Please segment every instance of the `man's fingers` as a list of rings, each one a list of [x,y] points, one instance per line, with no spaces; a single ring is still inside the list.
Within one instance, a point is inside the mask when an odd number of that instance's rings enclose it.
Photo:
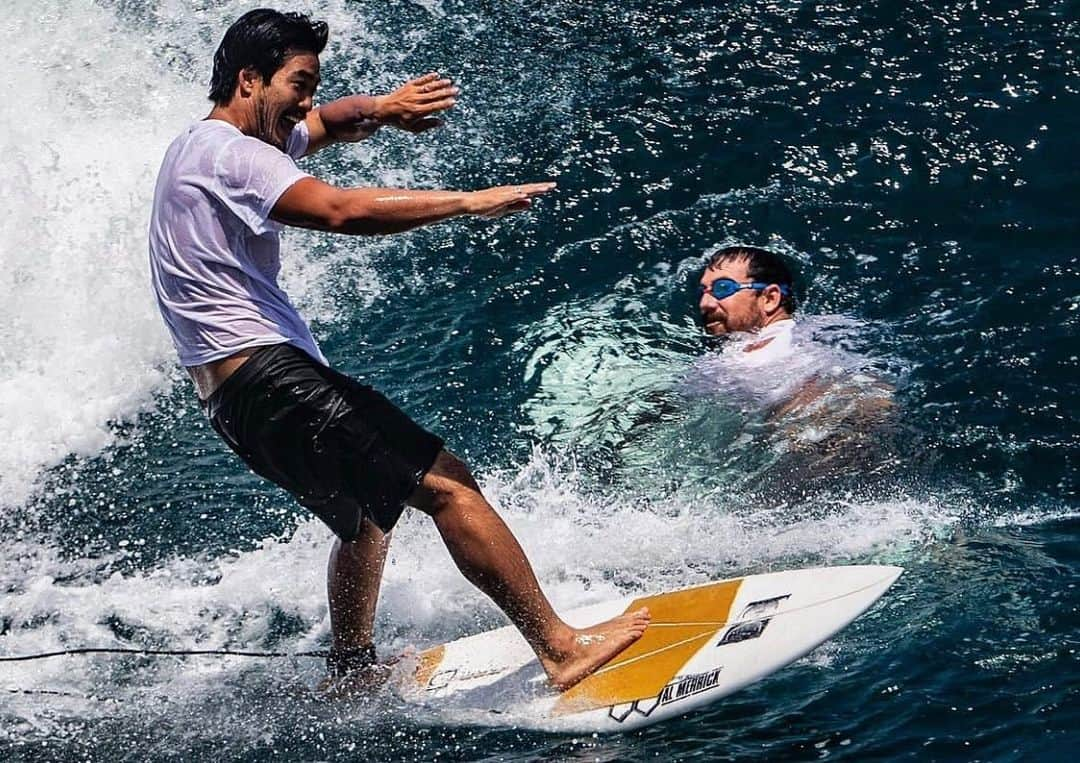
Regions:
[[[452,107],[456,104],[456,99],[453,97],[447,97],[440,100],[427,103],[420,107],[421,113],[432,113],[448,109]]]
[[[430,81],[418,87],[424,95],[432,95],[430,94],[450,90],[457,90],[452,85],[452,81],[446,78]]]
[[[439,79],[439,73],[431,72],[412,80],[408,83],[417,86],[422,86]]]
[[[528,197],[538,196],[549,192],[558,186],[555,182],[542,182],[522,185],[513,187],[518,191],[524,194]]]
[[[432,73],[411,81],[407,84],[420,96],[429,96],[451,88],[453,82],[448,78],[444,78],[436,73]]]
[[[432,90],[418,94],[416,98],[416,102],[427,107],[434,102],[456,97],[460,92],[460,88],[448,84]]]
[[[478,197],[485,201],[476,214],[491,218],[497,218],[513,212],[517,212],[528,209],[532,206],[532,199],[556,188],[556,182],[545,182],[506,186],[498,186],[475,192]]]

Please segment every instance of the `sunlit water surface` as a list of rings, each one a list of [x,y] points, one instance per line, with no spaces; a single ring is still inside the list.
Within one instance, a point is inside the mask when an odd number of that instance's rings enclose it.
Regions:
[[[466,457],[525,547],[558,607],[747,573],[823,564],[890,563],[908,571],[877,608],[803,661],[703,712],[631,735],[571,737],[409,707],[389,696],[329,704],[313,690],[323,670],[319,660],[80,655],[0,667],[0,755],[6,759],[564,760],[894,758],[949,760],[1067,760],[1080,738],[1077,450],[1080,265],[1077,246],[1080,9],[1075,2],[909,3],[475,2],[360,3],[326,0],[301,5],[332,25],[322,97],[386,88],[433,68],[455,77],[464,92],[445,129],[418,138],[392,133],[314,158],[311,171],[342,183],[458,187],[554,178],[560,189],[530,213],[496,222],[464,221],[377,241],[288,233],[283,279],[336,366],[377,386]],[[2,83],[0,293],[0,654],[15,655],[82,646],[299,652],[325,648],[329,631],[322,580],[329,532],[239,465],[210,431],[176,362],[147,287],[145,234],[156,167],[169,140],[204,111],[210,56],[225,27],[252,3],[13,1],[0,23],[9,53]],[[694,287],[705,252],[729,242],[765,243],[798,263],[803,301],[791,355],[757,367],[730,348],[705,348],[694,322]],[[395,535],[377,623],[383,653],[432,644],[502,624],[502,615],[456,572],[428,520],[408,513]],[[809,383],[824,391],[816,400],[787,405]]]

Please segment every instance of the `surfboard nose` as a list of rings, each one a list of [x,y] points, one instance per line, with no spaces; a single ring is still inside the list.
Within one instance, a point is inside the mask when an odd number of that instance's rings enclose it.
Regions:
[[[867,567],[879,569],[882,574],[882,578],[880,582],[883,591],[889,588],[906,571],[905,568],[891,565],[876,565]]]

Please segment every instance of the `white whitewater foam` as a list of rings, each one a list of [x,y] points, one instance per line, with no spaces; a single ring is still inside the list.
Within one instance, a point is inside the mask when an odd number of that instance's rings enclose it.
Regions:
[[[851,562],[907,563],[957,521],[948,507],[912,500],[852,503],[824,516],[796,521],[774,509],[736,517],[702,505],[644,506],[632,494],[613,501],[593,496],[567,465],[538,452],[519,471],[484,478],[483,487],[520,541],[555,608],[565,610],[628,594],[654,592],[746,573]],[[172,559],[152,570],[110,575],[111,558],[65,560],[47,546],[11,542],[0,564],[0,609],[3,619],[0,654],[15,655],[86,646],[137,648],[303,651],[324,649],[330,640],[324,573],[331,534],[318,520],[308,520],[288,540],[267,540],[258,549],[217,558]],[[140,658],[91,654],[4,665],[0,690],[9,692],[0,739],[20,740],[66,734],[71,722],[119,722],[127,734],[152,733],[162,723],[197,719],[199,738],[222,737],[232,744],[259,732],[250,719],[252,705],[276,733],[316,712],[331,713],[353,726],[386,715],[406,724],[491,723],[495,718],[459,718],[451,708],[403,707],[392,695],[359,705],[320,702],[312,690],[325,673],[319,659],[260,660],[238,657]],[[505,624],[507,619],[455,568],[430,519],[410,510],[396,529],[385,573],[376,626],[376,643],[384,656],[465,636]],[[496,722],[511,723],[513,707]],[[35,692],[49,692],[46,703]]]
[[[956,522],[949,509],[916,501],[854,503],[828,516],[795,522],[767,510],[747,517],[725,516],[701,506],[648,508],[627,500],[606,505],[578,490],[575,474],[538,452],[519,473],[486,478],[483,488],[520,540],[555,608],[566,610],[630,593],[656,592],[745,572],[861,560],[890,561],[901,558]],[[215,559],[175,559],[153,570],[124,575],[108,572],[113,559],[64,560],[49,547],[14,542],[0,564],[6,634],[0,638],[0,653],[23,654],[81,646],[153,646],[172,649],[267,649],[275,619],[285,615],[293,625],[274,647],[295,651],[321,648],[329,637],[324,571],[331,535],[321,523],[311,519],[285,541],[268,540],[255,550]],[[386,569],[378,619],[378,638],[385,653],[412,645],[424,646],[506,623],[491,602],[460,575],[429,518],[409,510],[396,531]],[[71,671],[72,659],[107,666],[114,657],[78,657],[19,664],[5,674],[8,687],[110,692],[112,677],[107,671]],[[145,677],[152,682],[172,682],[187,674],[235,673],[252,665],[241,659],[190,660],[158,666]]]
[[[214,47],[228,23],[251,5],[239,1],[193,14],[187,4],[165,2],[144,17],[123,22],[152,24],[134,33],[106,9],[86,0],[53,0],[47,4],[20,0],[8,5],[0,24],[10,55],[0,92],[4,130],[0,135],[0,170],[6,179],[0,194],[6,213],[0,223],[0,442],[0,507],[15,507],[29,499],[42,472],[70,455],[95,455],[115,440],[109,423],[130,420],[153,405],[154,394],[169,387],[177,363],[148,285],[146,234],[155,178],[164,150],[185,124],[209,111],[205,88]],[[316,258],[309,254],[316,239],[304,233],[284,239],[282,283],[309,317],[330,320],[339,314],[333,295],[338,288],[352,289],[352,301],[369,301],[381,288],[367,263],[365,244],[336,243]],[[340,29],[349,17],[340,2],[324,9]],[[343,277],[327,278],[334,264],[347,271]]]
[[[17,2],[0,21],[10,48],[9,73],[0,85],[6,129],[0,136],[0,167],[7,180],[2,191],[6,214],[0,224],[0,438],[0,506],[25,501],[40,470],[71,453],[94,454],[112,440],[107,422],[136,414],[167,381],[171,349],[147,288],[145,232],[155,172],[164,146],[198,102],[189,89],[170,87],[147,51],[113,30],[111,16],[86,2],[59,3],[43,10],[38,3]]]

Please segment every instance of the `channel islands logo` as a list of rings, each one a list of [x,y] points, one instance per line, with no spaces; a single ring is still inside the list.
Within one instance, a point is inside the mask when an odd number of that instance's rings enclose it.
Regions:
[[[779,608],[780,604],[790,598],[790,593],[775,597],[752,602],[745,607],[737,620],[725,633],[717,645],[717,647],[758,638],[762,635]]]

